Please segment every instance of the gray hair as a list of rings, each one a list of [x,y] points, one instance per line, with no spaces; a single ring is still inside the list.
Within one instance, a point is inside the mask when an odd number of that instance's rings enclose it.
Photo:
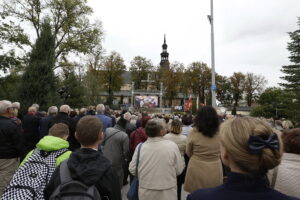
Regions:
[[[86,114],[87,110],[86,108],[82,108],[79,110],[79,114]]]
[[[57,114],[58,110],[59,109],[55,106],[52,106],[48,108],[48,115],[52,115]]]
[[[60,106],[59,112],[60,111],[61,112],[63,112],[68,114],[69,113],[71,109],[69,105],[64,105]]]
[[[161,131],[165,131],[166,129],[166,124],[164,120],[163,119],[155,118],[150,120],[149,120],[146,125],[145,129],[146,131],[146,135],[147,133],[148,137],[155,137],[160,136]]]
[[[33,106],[32,106],[28,108],[28,112],[37,112],[37,108]]]
[[[12,105],[13,107],[19,110],[20,108],[20,103],[18,102],[13,102]]]
[[[6,100],[2,100],[1,102],[0,100],[0,115],[7,113],[7,109],[12,107],[12,103],[11,102]]]
[[[96,108],[97,113],[99,114],[100,113],[104,113],[105,111],[105,106],[102,104],[98,104]]]
[[[38,112],[39,108],[39,105],[35,103],[34,104],[33,103],[31,107],[35,107]]]

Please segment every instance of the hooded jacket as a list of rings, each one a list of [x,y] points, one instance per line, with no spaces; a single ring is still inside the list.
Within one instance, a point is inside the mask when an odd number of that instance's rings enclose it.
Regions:
[[[36,146],[39,149],[47,152],[54,151],[66,148],[70,147],[68,141],[65,140],[58,137],[50,136],[45,136],[40,140]],[[71,151],[68,151],[64,153],[56,158],[56,167],[60,165],[61,162],[69,158],[71,153]],[[31,151],[31,153],[30,151],[22,162],[21,161],[20,167],[26,162],[31,155],[32,155],[33,151]]]
[[[121,192],[118,180],[118,178],[112,168],[110,163],[108,159],[103,156],[102,153],[92,149],[86,148],[81,148],[72,153],[67,163],[69,168],[72,179],[77,180],[83,183],[88,186],[95,185],[98,190],[103,200],[107,196],[109,200],[121,200]],[[51,179],[44,192],[46,199],[49,199],[51,195],[57,187],[61,184],[59,166],[55,171]]]

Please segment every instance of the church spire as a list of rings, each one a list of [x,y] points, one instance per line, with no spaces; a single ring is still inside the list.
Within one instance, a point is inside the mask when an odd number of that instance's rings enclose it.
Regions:
[[[164,33],[164,42],[162,46],[161,60],[160,65],[161,68],[169,68],[170,62],[169,64],[168,56],[169,58],[169,53],[167,51],[168,44],[167,46],[166,41],[166,36]]]

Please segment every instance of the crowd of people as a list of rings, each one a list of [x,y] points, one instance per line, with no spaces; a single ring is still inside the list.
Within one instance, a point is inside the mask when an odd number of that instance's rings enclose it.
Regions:
[[[189,193],[187,200],[213,199],[211,200],[248,199],[296,200],[300,198],[300,128],[294,128],[292,123],[286,120],[278,121],[241,116],[219,115],[213,107],[207,106],[201,107],[195,116],[189,115],[150,114],[145,112],[113,111],[107,106],[100,104],[78,109],[71,109],[69,105],[53,106],[49,107],[48,112],[39,111],[39,104],[34,104],[28,108],[25,116],[20,113],[20,103],[4,100],[0,102],[0,196],[2,200],[15,199],[62,199],[66,197],[73,199],[77,196],[93,197],[93,199],[122,200],[121,189],[126,185],[131,183],[136,175],[139,181],[138,194],[140,200],[180,200],[182,188]]]

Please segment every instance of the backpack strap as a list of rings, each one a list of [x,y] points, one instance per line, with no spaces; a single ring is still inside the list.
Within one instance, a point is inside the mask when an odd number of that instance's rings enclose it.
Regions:
[[[104,140],[102,143],[103,147],[104,146],[107,140],[113,136],[120,132],[123,132],[121,131],[117,130],[119,131],[117,131],[106,138]]]
[[[136,164],[136,175],[138,178],[138,171],[139,161],[141,148],[143,144],[144,143],[140,143],[138,147],[138,152]]]
[[[64,161],[63,161],[60,166],[60,175],[61,183],[63,184],[69,182],[73,180],[72,178],[68,167],[67,164],[68,159]]]

